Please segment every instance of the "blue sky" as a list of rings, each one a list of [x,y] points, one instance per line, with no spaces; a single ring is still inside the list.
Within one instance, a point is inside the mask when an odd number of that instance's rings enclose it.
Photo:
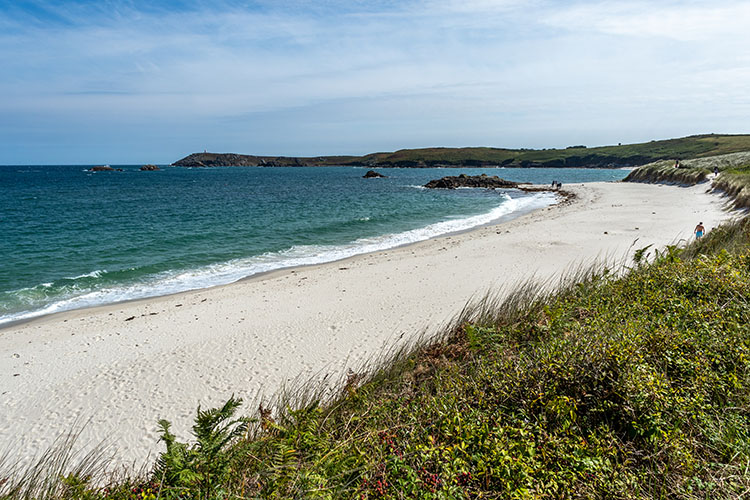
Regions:
[[[556,147],[637,142],[702,133],[750,133],[750,29],[750,2],[729,0],[701,1],[408,0],[402,1],[325,0],[193,1],[74,1],[0,0],[0,164],[168,163],[197,150],[278,155],[360,154],[404,148],[438,146]]]

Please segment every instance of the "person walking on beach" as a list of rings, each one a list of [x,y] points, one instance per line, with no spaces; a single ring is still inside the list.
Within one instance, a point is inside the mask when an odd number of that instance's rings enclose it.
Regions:
[[[715,165],[714,170],[714,175],[715,177],[718,176],[719,172],[718,166],[717,168]]]
[[[702,222],[699,222],[697,226],[695,228],[694,233],[696,236],[696,238],[700,238],[704,235],[705,231],[705,227],[703,226]]]

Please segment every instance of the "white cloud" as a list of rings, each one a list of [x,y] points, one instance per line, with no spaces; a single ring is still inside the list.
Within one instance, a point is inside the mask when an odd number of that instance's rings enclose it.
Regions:
[[[653,37],[666,38],[682,41],[710,41],[717,38],[741,37],[744,41],[748,39],[748,20],[750,20],[750,3],[733,1],[696,2],[674,1],[662,2],[626,1],[606,1],[591,3],[582,3],[552,12],[543,17],[544,22],[574,32],[594,31],[607,34],[641,37]]]

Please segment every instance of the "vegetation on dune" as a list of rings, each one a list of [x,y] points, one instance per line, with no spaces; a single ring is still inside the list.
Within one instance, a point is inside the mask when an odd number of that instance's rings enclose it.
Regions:
[[[372,167],[490,166],[529,167],[608,167],[639,166],[659,160],[699,158],[743,151],[750,151],[750,135],[722,135],[708,134],[675,139],[653,141],[645,143],[598,147],[572,146],[562,149],[511,149],[484,147],[406,149],[393,152],[381,152],[360,156],[327,156],[300,158],[208,153],[196,153],[175,162],[177,166],[257,165],[276,166],[295,166],[358,165]]]
[[[748,163],[741,167],[730,168],[722,172],[719,176],[713,183],[713,189],[726,193],[733,201],[735,208],[750,208],[750,157]]]
[[[716,229],[684,250],[671,246],[648,259],[648,249],[637,252],[635,265],[623,276],[600,268],[581,273],[552,295],[533,285],[524,285],[502,301],[487,299],[466,311],[443,339],[392,359],[363,383],[351,375],[339,398],[332,403],[307,402],[273,417],[262,407],[256,423],[234,418],[239,401],[231,399],[223,408],[197,413],[194,444],[179,443],[170,433],[168,423],[161,422],[166,450],[153,472],[143,479],[119,480],[102,489],[89,467],[65,476],[55,468],[46,490],[51,495],[38,495],[33,484],[8,481],[1,486],[5,498],[158,499],[279,498],[738,498],[750,489],[750,229],[750,219]]]
[[[675,167],[675,161],[667,160],[652,163],[638,168],[630,172],[623,181],[628,182],[672,183],[683,185],[692,185],[697,184],[706,180],[712,171],[708,168],[700,167],[689,168],[685,166],[681,168]]]
[[[711,180],[712,190],[724,193],[731,199],[735,208],[750,208],[750,152],[739,152],[728,154],[682,161],[678,169],[673,161],[661,161],[642,166],[632,171],[623,181],[629,182],[674,183],[684,185],[692,185]],[[714,171],[718,171],[718,176],[713,175]]]

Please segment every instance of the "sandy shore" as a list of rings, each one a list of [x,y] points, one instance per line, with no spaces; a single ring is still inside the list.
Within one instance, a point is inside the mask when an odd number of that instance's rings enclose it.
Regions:
[[[578,195],[574,202],[533,212],[508,223],[324,265],[284,271],[222,287],[154,299],[57,314],[0,330],[0,401],[0,451],[7,449],[25,459],[48,448],[55,438],[88,421],[78,443],[84,450],[106,439],[120,463],[141,463],[161,449],[155,427],[159,417],[171,420],[178,435],[185,438],[197,405],[210,406],[222,403],[232,393],[253,401],[259,392],[268,396],[296,377],[335,376],[370,359],[385,347],[405,340],[424,330],[433,331],[456,315],[473,296],[531,277],[546,278],[557,276],[571,265],[605,257],[622,257],[631,249],[653,244],[660,246],[692,238],[693,227],[701,220],[709,230],[730,217],[721,198],[705,193],[706,185],[688,188],[641,184],[597,183],[564,187]]]

